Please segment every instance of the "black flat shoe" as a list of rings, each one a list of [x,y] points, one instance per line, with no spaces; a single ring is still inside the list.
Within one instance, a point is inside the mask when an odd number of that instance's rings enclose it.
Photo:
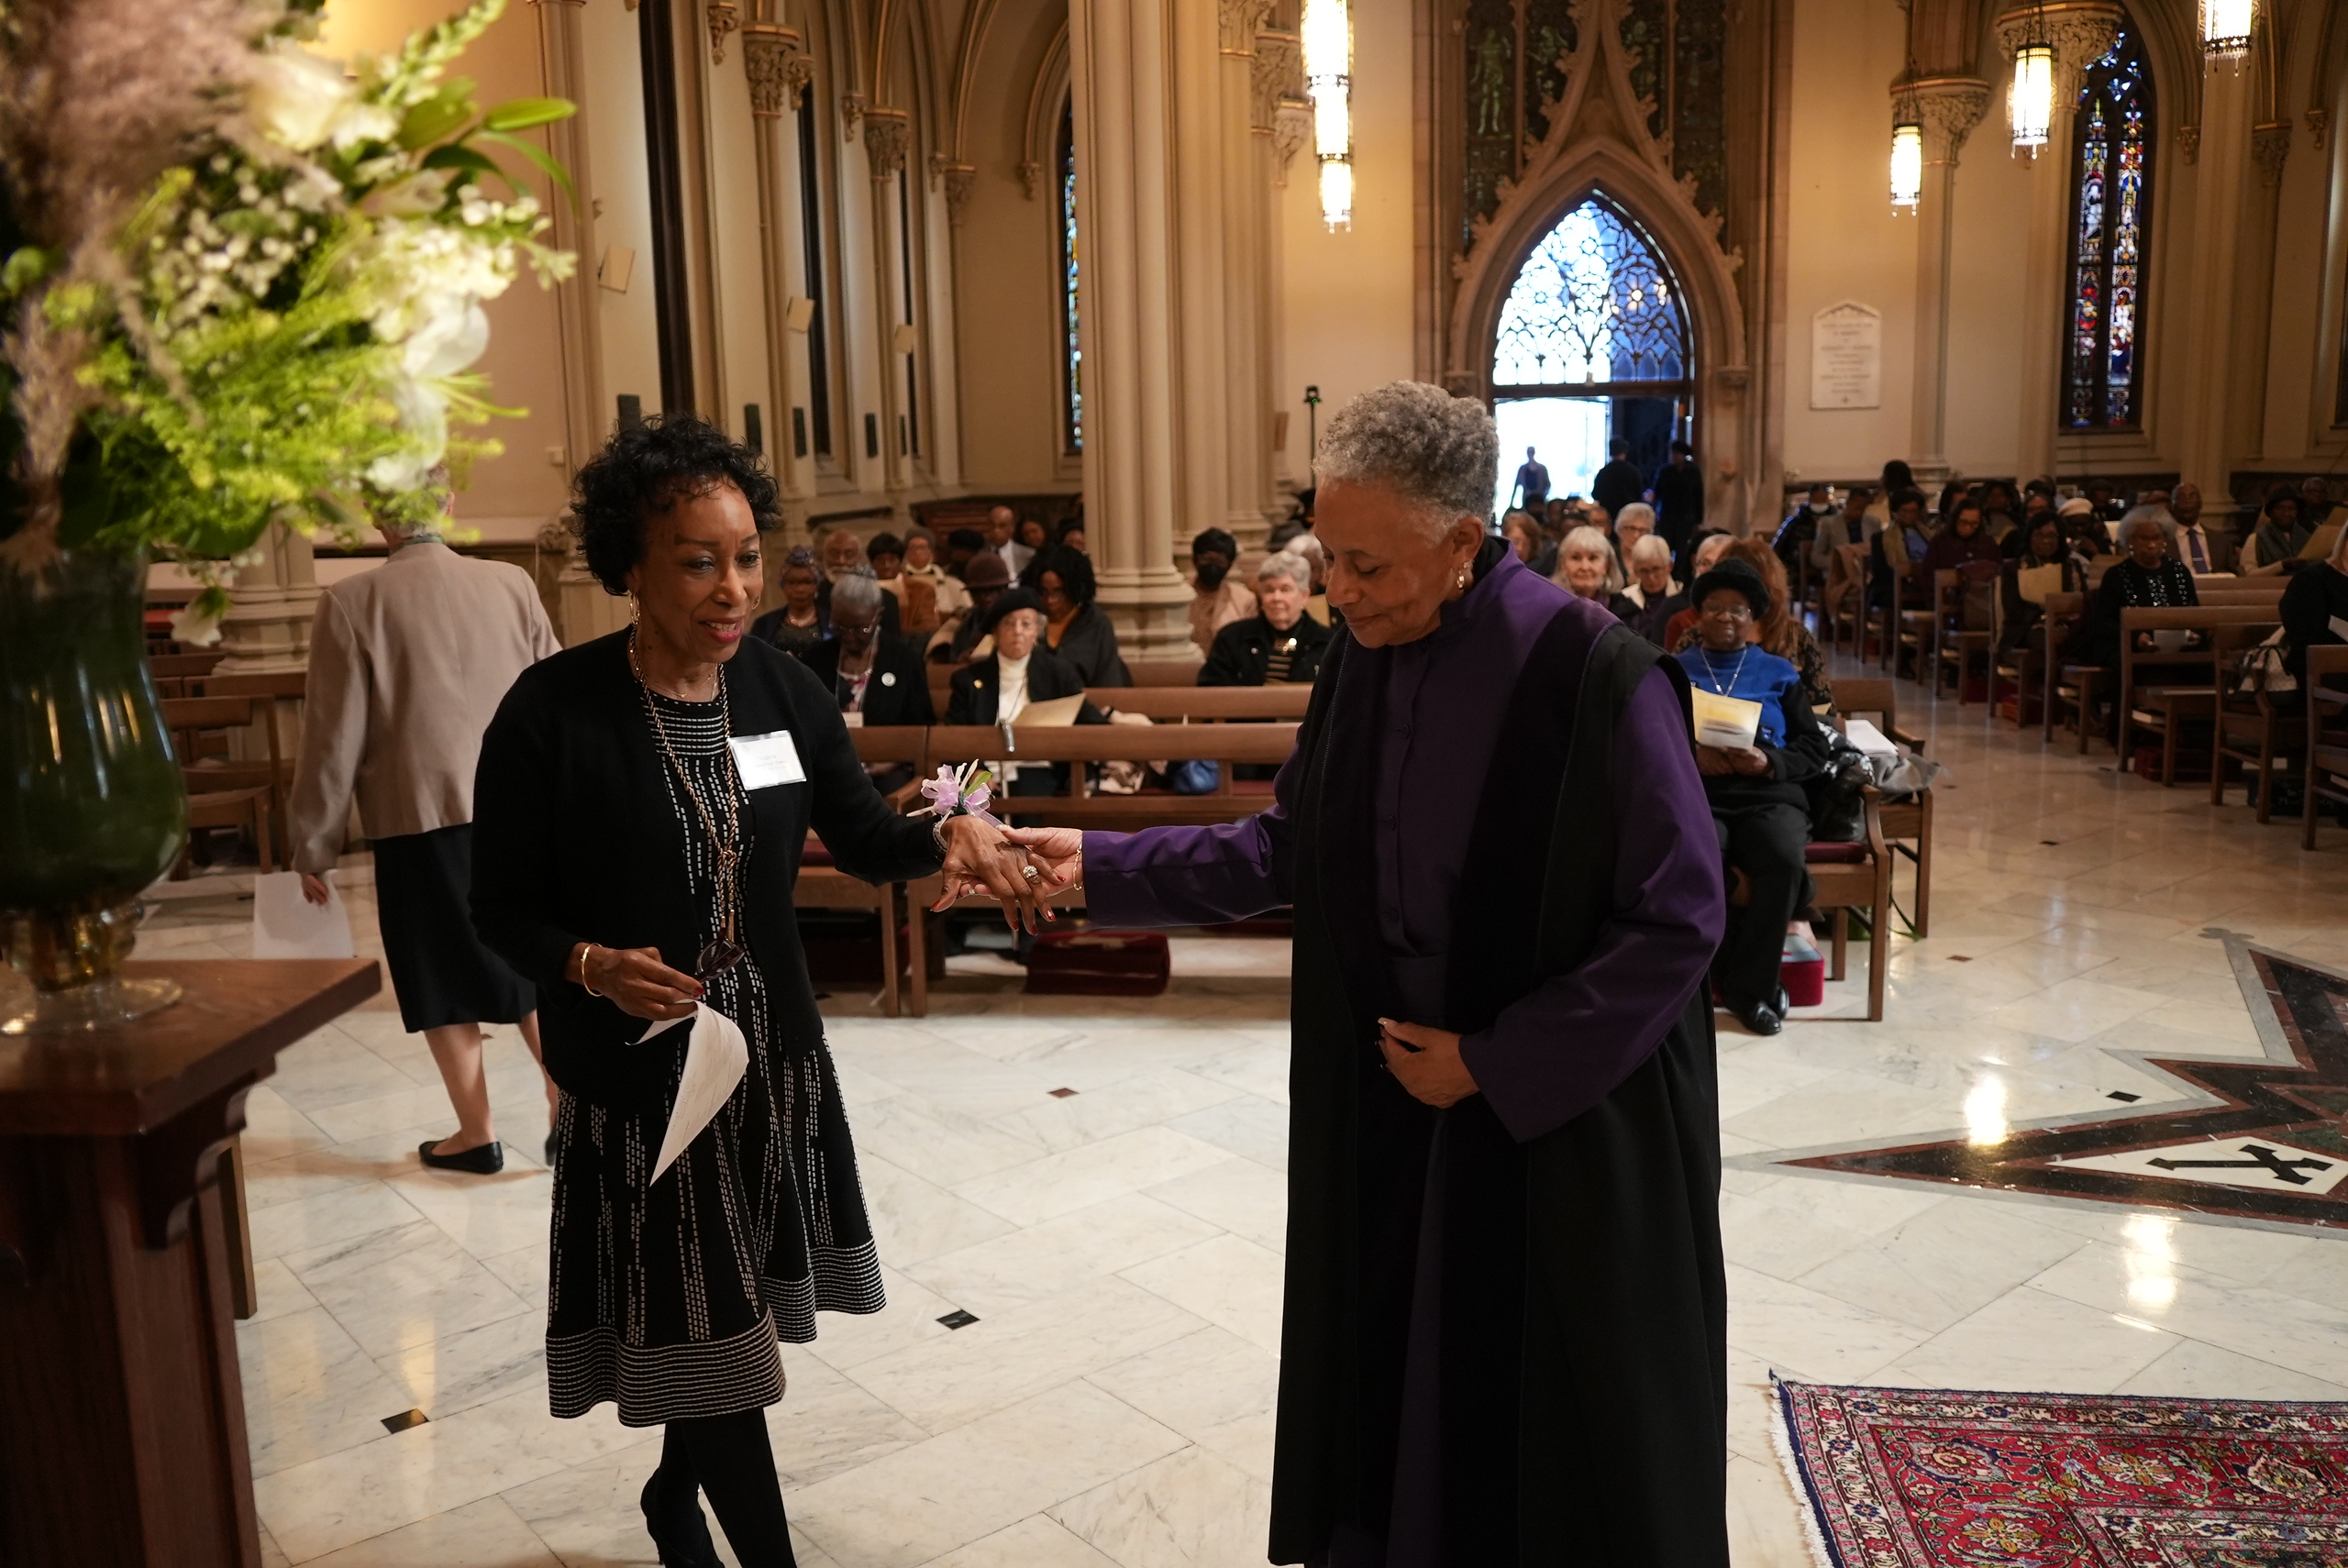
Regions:
[[[423,1164],[428,1167],[481,1175],[500,1174],[504,1165],[502,1145],[496,1142],[488,1143],[458,1154],[443,1155],[435,1153],[441,1139],[420,1143],[418,1152]]]
[[[1735,1016],[1749,1031],[1757,1035],[1773,1036],[1782,1032],[1783,1021],[1778,1010],[1767,1003],[1755,1003],[1735,1010]]]
[[[655,1516],[654,1503],[659,1479],[658,1468],[646,1483],[639,1501],[662,1568],[723,1568],[708,1529],[707,1522],[697,1500],[692,1503],[689,1522],[681,1517],[665,1534],[661,1523]]]

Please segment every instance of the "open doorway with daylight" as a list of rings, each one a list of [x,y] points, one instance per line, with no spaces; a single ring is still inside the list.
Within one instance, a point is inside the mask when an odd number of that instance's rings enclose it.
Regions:
[[[1533,245],[1516,273],[1496,329],[1490,385],[1502,456],[1496,508],[1502,512],[1521,502],[1519,474],[1528,447],[1548,473],[1550,496],[1587,495],[1613,440],[1628,443],[1630,461],[1650,477],[1667,462],[1671,440],[1688,437],[1693,381],[1688,326],[1678,288],[1657,246],[1631,215],[1604,193],[1593,192],[1571,208]]]

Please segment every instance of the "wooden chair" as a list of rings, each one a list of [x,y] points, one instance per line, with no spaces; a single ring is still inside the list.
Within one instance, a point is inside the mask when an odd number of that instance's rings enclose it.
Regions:
[[[1852,627],[1854,657],[1865,657],[1864,639],[1866,624],[1865,578],[1867,551],[1864,544],[1834,546],[1830,558],[1827,578],[1820,597],[1823,638],[1831,648],[1839,648],[1844,626]]]
[[[2161,736],[2163,758],[2160,782],[2172,787],[2178,745],[2187,723],[2215,720],[2218,704],[2217,644],[2220,628],[2255,629],[2260,638],[2274,629],[2272,612],[2257,606],[2123,609],[2114,744],[2123,767],[2135,731],[2143,730]],[[2139,649],[2136,645],[2140,633],[2181,633],[2198,637],[2200,646],[2174,651]],[[2180,678],[2175,682],[2148,683],[2142,679],[2149,671],[2171,671]]]
[[[2277,698],[2265,690],[2263,682],[2248,693],[2240,690],[2243,680],[2236,667],[2243,653],[2265,639],[2255,627],[2220,627],[2213,653],[2217,702],[2213,720],[2210,804],[2221,805],[2237,762],[2258,768],[2256,820],[2263,825],[2270,823],[2276,782],[2291,769],[2291,756],[2305,745],[2304,706],[2292,692]]]
[[[882,1007],[885,1017],[899,1017],[903,1010],[897,934],[903,915],[904,884],[871,885],[837,868],[818,838],[809,834],[794,891],[794,907],[872,912],[878,916],[882,953]],[[853,727],[848,733],[860,760],[868,764],[910,765],[914,778],[886,797],[899,812],[920,803],[918,790],[927,755],[927,728],[921,726]],[[926,1016],[927,993],[925,915],[914,908],[906,934],[911,955],[914,1016]]]
[[[2307,647],[2302,690],[2305,694],[2309,759],[2304,777],[2301,844],[2306,850],[2315,849],[2315,832],[2320,805],[2325,801],[2348,807],[2348,646],[2321,645]]]
[[[2088,596],[2085,593],[2049,593],[2043,606],[2044,646],[2042,699],[2042,741],[2051,745],[2063,704],[2068,701],[2080,715],[2088,711],[2100,682],[2109,672],[2100,668],[2065,660],[2061,651],[2074,624],[2084,616]],[[2078,751],[2086,751],[2086,724],[2082,718]]]
[[[1980,584],[1980,577],[1971,569],[1960,568],[1937,571],[1934,581],[1934,614],[1933,683],[1936,697],[1944,678],[1954,674],[1958,707],[1966,706],[1967,680],[1977,661],[1989,663],[1995,628],[1967,624],[1969,596]],[[1997,600],[1995,569],[1988,576],[1992,604]]]
[[[269,760],[265,773],[259,763],[229,761],[224,764],[220,782],[229,788],[261,786],[270,789],[273,813],[282,832],[290,834],[290,798],[294,761],[280,726],[287,704],[303,701],[306,695],[306,669],[238,675],[207,674],[188,679],[189,694],[214,697],[249,697],[265,700],[257,712],[265,731]],[[291,841],[284,845],[285,857],[291,860]]]
[[[1910,860],[1915,873],[1913,931],[1920,940],[1928,934],[1933,864],[1934,791],[1928,788],[1911,800],[1880,800],[1877,816],[1880,835],[1891,853]],[[1887,737],[1921,753],[1922,739],[1899,728],[1897,716],[1897,682],[1888,679],[1844,679],[1834,684],[1835,711],[1839,720],[1871,716]],[[1897,904],[1890,879],[1887,877],[1887,891]]]
[[[223,784],[214,776],[218,770],[209,766],[182,766],[188,789],[188,825],[192,832],[228,826],[250,831],[262,872],[275,871],[271,793],[266,786]],[[247,697],[183,697],[160,700],[163,721],[183,756],[198,733],[244,727],[259,722],[269,699]],[[184,848],[172,874],[174,880],[186,878],[189,856]]]
[[[1838,982],[1847,976],[1848,916],[1855,908],[1868,911],[1868,1021],[1880,1021],[1884,1016],[1891,907],[1889,853],[1884,841],[1880,795],[1870,787],[1865,793],[1864,838],[1848,844],[1815,843],[1807,845],[1806,867],[1814,887],[1813,907],[1829,916],[1829,978]],[[1739,870],[1730,894],[1731,902],[1742,905],[1749,900],[1749,887]]]

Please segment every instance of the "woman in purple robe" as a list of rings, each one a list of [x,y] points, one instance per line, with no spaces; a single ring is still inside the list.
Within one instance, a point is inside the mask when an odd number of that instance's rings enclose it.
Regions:
[[[1572,597],[1525,568],[1484,523],[1498,463],[1495,429],[1480,403],[1401,381],[1358,397],[1334,419],[1320,445],[1316,530],[1330,558],[1329,602],[1344,613],[1271,810],[1230,825],[1113,834],[1040,828],[1013,834],[1063,883],[1083,882],[1091,920],[1110,927],[1213,923],[1293,905],[1290,1201],[1270,1560],[1337,1568],[1434,1568],[1454,1563],[1722,1568],[1726,1562],[1724,1282],[1717,1218],[1719,1159],[1713,1040],[1703,980],[1725,919],[1720,856],[1692,752],[1685,674],[1594,602]]]

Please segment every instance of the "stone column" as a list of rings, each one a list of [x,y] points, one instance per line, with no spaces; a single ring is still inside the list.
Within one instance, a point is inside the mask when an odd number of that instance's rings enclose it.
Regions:
[[[1951,313],[1949,296],[1955,173],[1966,138],[1979,122],[1990,100],[1988,83],[1963,77],[1936,77],[1909,82],[1894,89],[1895,103],[1912,102],[1922,128],[1923,165],[1921,197],[1916,210],[1918,235],[1911,461],[1919,480],[1929,488],[1947,479],[1946,437],[1947,359]]]
[[[2175,433],[2183,478],[2199,482],[2214,513],[2231,505],[2231,469],[2239,434],[2230,418],[2237,369],[2237,330],[2248,318],[2239,312],[2239,295],[2253,272],[2252,236],[2244,231],[2252,173],[2252,83],[2247,71],[2207,71],[2202,86],[2200,139],[2195,168],[2193,220],[2185,248],[2189,259],[2182,282],[2196,307],[2166,317],[2186,326],[2177,345],[2185,372],[2167,379],[2180,406],[2161,423]],[[2265,321],[2261,317],[2258,361],[2263,361]]]
[[[311,624],[318,597],[313,545],[307,536],[273,523],[238,566],[230,589],[231,607],[220,623],[222,658],[217,674],[270,673],[306,669]]]
[[[2264,455],[2268,355],[2271,337],[2280,184],[2294,130],[2289,119],[2254,124],[2250,135],[2250,157],[2258,177],[2255,183],[2244,182],[2243,193],[2245,208],[2240,292],[2235,303],[2236,329],[2232,335],[2233,425],[2230,452],[2246,459]]]
[[[910,487],[912,462],[906,435],[911,411],[907,405],[903,376],[908,349],[899,346],[908,337],[898,193],[894,182],[904,173],[910,137],[910,113],[902,109],[867,105],[862,116],[862,133],[871,178],[876,306],[882,365],[881,469],[887,490],[897,491]]]
[[[1266,403],[1266,303],[1273,288],[1265,253],[1265,236],[1270,226],[1267,183],[1258,171],[1260,156],[1254,133],[1256,39],[1271,0],[1218,0],[1217,127],[1222,156],[1223,257],[1224,300],[1224,438],[1227,454],[1224,527],[1234,534],[1243,550],[1260,546],[1268,530],[1267,509],[1270,501],[1269,425]]]
[[[555,348],[561,360],[566,465],[573,472],[597,451],[615,421],[604,404],[596,255],[593,220],[588,206],[593,189],[586,117],[589,113],[581,15],[584,0],[531,0],[538,25],[544,93],[581,105],[580,113],[545,127],[549,154],[569,171],[578,195],[576,204],[558,188],[549,189],[550,244],[579,256],[575,276],[554,286],[559,327]]]
[[[1177,149],[1211,147],[1218,18],[1213,9],[1175,0],[1070,0],[1070,30],[1079,223],[1087,248],[1081,346],[1088,375],[1083,467],[1089,538],[1100,572],[1102,603],[1114,620],[1127,659],[1196,659],[1184,613],[1191,590],[1174,566],[1174,541],[1224,520],[1220,202],[1215,159],[1178,159]],[[1178,108],[1185,129],[1197,128],[1199,139],[1178,138]]]
[[[2016,381],[2020,414],[2019,465],[2023,479],[2055,471],[2069,248],[2070,163],[2077,105],[2087,67],[2110,47],[2121,17],[2120,8],[2105,0],[2077,0],[2004,14],[1996,23],[1999,45],[2010,70],[2013,54],[2042,27],[2054,50],[2054,100],[2047,145],[2037,154],[2032,170],[2022,284],[2024,303]]]
[[[759,216],[761,279],[770,381],[766,445],[770,466],[785,494],[799,495],[813,490],[813,455],[800,458],[792,443],[792,414],[797,397],[796,342],[788,324],[788,304],[792,295],[790,195],[796,183],[796,169],[781,144],[783,117],[796,113],[812,79],[812,67],[797,30],[770,22],[753,21],[742,26],[742,46],[752,105],[755,165]]]

